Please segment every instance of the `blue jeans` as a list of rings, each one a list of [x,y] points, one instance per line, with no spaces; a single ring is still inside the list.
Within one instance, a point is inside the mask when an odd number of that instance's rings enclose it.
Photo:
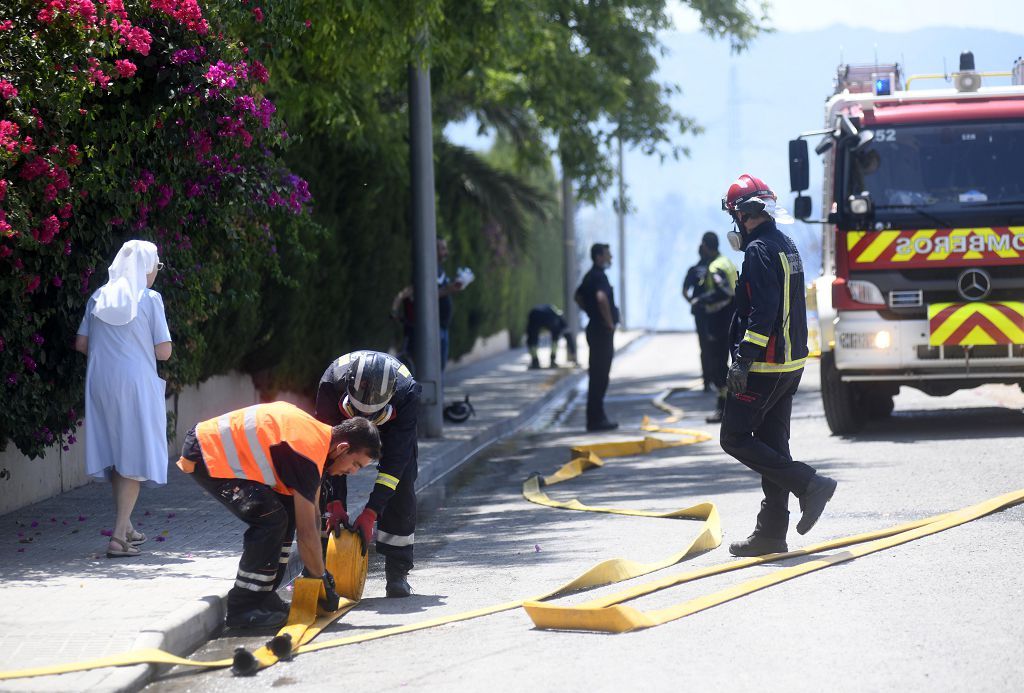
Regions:
[[[440,328],[439,332],[440,334],[440,349],[441,371],[444,372],[448,360],[449,348],[449,328]]]

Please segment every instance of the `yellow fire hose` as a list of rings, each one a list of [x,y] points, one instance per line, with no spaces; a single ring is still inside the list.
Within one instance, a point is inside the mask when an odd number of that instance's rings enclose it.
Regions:
[[[1024,489],[987,500],[973,506],[881,530],[820,543],[793,552],[741,559],[670,576],[575,606],[557,606],[546,601],[585,589],[609,585],[658,571],[721,545],[721,525],[716,507],[710,501],[668,513],[588,506],[576,500],[555,501],[542,489],[575,478],[586,471],[603,466],[605,457],[645,454],[655,450],[701,442],[710,438],[702,433],[683,429],[661,428],[644,420],[643,430],[682,435],[684,439],[667,441],[656,437],[575,447],[569,461],[549,477],[532,476],[523,483],[523,497],[532,502],[554,508],[661,518],[702,520],[703,526],[695,539],[680,552],[652,564],[617,558],[601,562],[565,585],[540,595],[419,622],[336,639],[312,642],[328,625],[358,605],[366,575],[366,557],[361,555],[357,538],[348,531],[329,543],[328,568],[337,577],[339,594],[346,598],[336,612],[317,616],[317,602],[322,590],[321,581],[297,579],[288,623],[264,648],[229,659],[206,661],[187,659],[156,649],[146,649],[78,663],[0,673],[0,680],[66,673],[113,666],[126,666],[146,663],[221,668],[234,665],[237,674],[252,673],[293,655],[379,639],[506,611],[522,606],[538,628],[597,631],[617,633],[660,625],[796,577],[954,527],[1024,501]],[[671,586],[764,563],[810,555],[854,545],[858,548],[812,559],[667,608],[643,612],[621,603]]]

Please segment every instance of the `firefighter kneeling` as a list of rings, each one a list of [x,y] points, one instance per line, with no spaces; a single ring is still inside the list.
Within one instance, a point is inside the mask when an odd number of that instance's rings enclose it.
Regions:
[[[326,571],[321,550],[319,491],[324,474],[348,476],[380,457],[380,436],[375,426],[365,418],[351,418],[336,426],[327,426],[288,402],[276,402],[247,407],[197,424],[186,436],[178,466],[237,517],[248,524],[234,587],[228,592],[226,626],[240,628],[265,628],[281,626],[287,621],[289,606],[275,592],[284,577],[294,535],[298,535],[298,546],[306,577],[323,578],[327,595],[326,610],[336,610],[339,602],[332,576]]]

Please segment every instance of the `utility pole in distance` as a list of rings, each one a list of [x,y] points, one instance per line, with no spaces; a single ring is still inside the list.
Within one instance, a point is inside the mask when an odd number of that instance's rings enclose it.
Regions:
[[[618,304],[620,315],[620,324],[624,330],[627,324],[626,275],[625,217],[626,211],[623,153],[623,142],[620,134],[618,139],[618,238],[620,293]]]
[[[564,159],[562,165],[562,203],[563,225],[564,264],[565,286],[565,312],[568,331],[577,339],[579,332],[579,311],[574,299],[577,281],[576,241],[574,220],[575,212],[575,205],[572,181],[566,173]]]
[[[420,432],[428,438],[442,437],[443,431],[443,387],[440,357],[439,316],[437,282],[437,252],[435,194],[432,143],[431,96],[429,67],[421,64],[411,64],[408,69],[410,113],[409,117],[413,247],[414,255],[414,357],[416,368],[416,380],[422,386],[421,408],[419,420]]]

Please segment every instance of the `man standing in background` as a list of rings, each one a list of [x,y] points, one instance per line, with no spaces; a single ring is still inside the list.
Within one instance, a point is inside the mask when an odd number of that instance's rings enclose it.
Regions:
[[[702,292],[702,286],[707,273],[708,262],[701,251],[698,263],[688,268],[682,287],[682,296],[690,306],[694,321],[694,329],[697,336],[700,353],[701,373],[704,391],[708,391],[712,388],[710,373],[707,363],[708,352],[706,342],[706,314],[702,305],[695,300],[697,295]]]
[[[691,301],[695,308],[699,307],[703,315],[702,325],[704,333],[701,343],[701,360],[706,370],[706,377],[713,383],[718,395],[714,413],[705,420],[709,423],[721,423],[727,395],[726,380],[729,364],[730,343],[729,335],[737,277],[735,265],[725,256],[720,253],[718,238],[714,232],[708,231],[703,236],[699,251],[703,262],[707,262],[707,270]]]
[[[592,267],[583,278],[575,293],[576,304],[587,313],[589,320],[586,330],[586,336],[589,347],[589,378],[586,414],[586,427],[588,431],[604,431],[616,429],[619,423],[609,420],[605,414],[603,401],[609,382],[609,375],[614,353],[614,332],[619,320],[619,312],[614,301],[614,293],[606,274],[606,269],[611,266],[612,255],[608,244],[596,243],[591,248]]]

